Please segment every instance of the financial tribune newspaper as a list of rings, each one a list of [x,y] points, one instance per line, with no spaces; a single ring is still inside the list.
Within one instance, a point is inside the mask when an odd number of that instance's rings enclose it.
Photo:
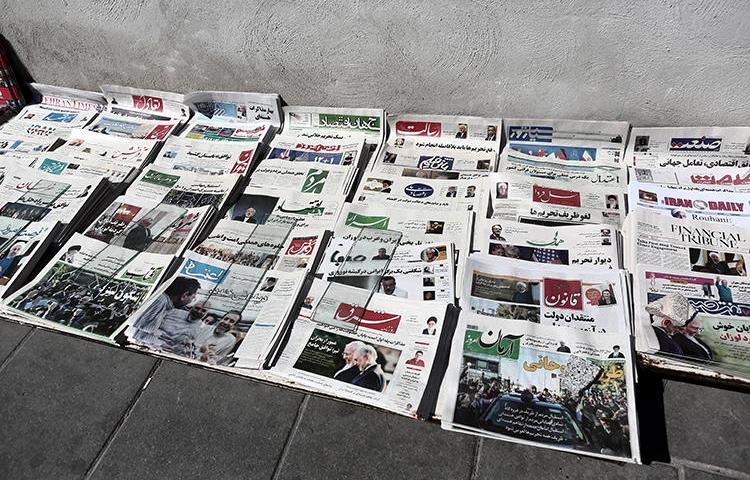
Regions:
[[[695,220],[700,221],[746,228],[750,227],[750,197],[745,193],[725,192],[718,196],[715,192],[676,189],[634,181],[629,184],[629,194],[628,199],[630,211],[640,208],[687,221]]]
[[[448,304],[439,302],[417,302],[375,292],[366,306],[353,305],[345,298],[325,297],[327,282],[317,280],[313,285],[293,326],[290,338],[272,372],[304,388],[386,409],[406,416],[416,416],[432,370],[444,326]],[[350,297],[358,297],[358,292]]]
[[[694,167],[712,169],[718,167],[728,167],[745,168],[750,166],[750,127],[685,127],[681,128],[666,127],[652,128],[634,128],[631,133],[625,159],[629,165],[637,168],[656,169],[683,167],[693,168]]]
[[[465,268],[460,306],[466,311],[490,317],[514,319],[554,326],[567,326],[594,333],[628,333],[630,329],[630,317],[628,277],[624,271],[612,270],[596,270],[558,265],[547,265],[542,271],[527,262],[475,253],[468,258]]]
[[[742,277],[747,276],[748,253],[750,249],[750,232],[747,228],[672,217],[639,208],[631,212],[624,228],[624,261],[626,268],[632,272],[636,271],[638,264],[652,265],[666,271],[690,271]]]
[[[634,358],[629,347],[629,336],[625,333],[591,333],[578,330],[482,316],[462,311],[453,340],[449,364],[443,383],[439,404],[443,429],[619,461],[640,462],[634,386]]]
[[[714,370],[750,379],[750,282],[746,276],[735,276],[704,272],[666,270],[662,267],[640,264],[635,274],[635,304],[636,346],[639,351],[657,352],[679,360],[710,366]]]
[[[497,172],[489,176],[487,180],[490,198],[491,218],[514,220],[523,222],[552,225],[558,224],[577,224],[588,223],[620,226],[625,217],[624,191],[616,187],[604,187],[578,186],[568,183]]]
[[[475,223],[475,237],[472,250],[495,256],[511,258],[540,263],[579,266],[597,269],[619,269],[621,264],[619,251],[621,247],[619,231],[610,225],[588,225],[548,227],[505,220],[478,218]]]

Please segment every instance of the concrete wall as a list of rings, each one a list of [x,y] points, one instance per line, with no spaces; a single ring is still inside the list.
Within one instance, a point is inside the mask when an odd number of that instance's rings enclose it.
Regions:
[[[278,92],[291,104],[315,104],[383,107],[390,111],[629,120],[636,125],[750,124],[747,95],[750,84],[750,2],[725,0],[674,1],[652,0],[608,1],[591,0],[531,1],[478,1],[456,0],[409,1],[305,0],[296,1],[138,0],[104,0],[92,3],[81,0],[0,0],[0,32],[8,39],[37,81],[91,89],[104,82],[180,91],[211,89]]]

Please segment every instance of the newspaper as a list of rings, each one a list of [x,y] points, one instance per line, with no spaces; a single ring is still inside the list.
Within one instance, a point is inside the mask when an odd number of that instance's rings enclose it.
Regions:
[[[676,188],[688,190],[739,192],[750,193],[750,167],[741,168],[729,167],[723,167],[705,168],[701,167],[685,168],[668,168],[633,168],[631,178],[643,183],[655,183],[671,188]]]
[[[632,129],[625,159],[629,165],[639,168],[655,169],[659,168],[696,167],[712,169],[718,167],[732,167],[743,168],[750,167],[750,127],[656,127]]]
[[[466,116],[429,115],[400,114],[402,115],[388,115],[387,119],[391,133],[388,138],[396,142],[399,137],[445,137],[460,140],[464,139],[481,140],[499,144],[501,137],[502,120],[498,118],[489,118]]]
[[[302,272],[290,273],[277,272],[235,263],[223,263],[191,252],[173,277],[168,281],[132,316],[125,333],[131,343],[157,352],[212,365],[233,366],[237,360],[234,355],[240,345],[247,342],[241,353],[245,368],[259,368],[271,346],[301,285],[304,276]],[[252,360],[254,365],[247,365]]]
[[[678,219],[683,219],[685,223],[694,220],[747,228],[750,227],[750,199],[746,193],[725,192],[718,196],[712,191],[705,192],[690,190],[674,189],[632,181],[629,186],[628,202],[630,211],[640,208],[649,210]]]
[[[145,300],[161,279],[172,257],[163,255],[136,251],[115,246],[75,233],[57,255],[38,275],[34,280],[3,301],[3,315],[23,321],[38,324],[107,342],[113,343],[122,325],[134,310]]]
[[[322,298],[327,283],[319,280],[314,283],[303,305],[300,317],[294,322],[289,340],[271,372],[305,388],[389,410],[406,416],[416,416],[431,372],[446,316],[447,304],[439,302],[418,302],[375,293],[366,307],[351,304],[345,299]],[[353,329],[330,325],[329,320],[352,322]],[[332,308],[333,319],[326,315]],[[323,301],[331,304],[322,306]]]
[[[625,209],[624,192],[619,188],[613,186],[607,187],[601,186],[597,187],[573,185],[569,183],[538,179],[504,173],[490,174],[487,180],[492,211],[491,218],[514,220],[531,223],[552,224],[574,224],[589,223],[619,226],[625,217]]]
[[[126,182],[134,172],[134,166],[117,162],[104,160],[94,155],[78,155],[76,159],[64,153],[55,152],[46,153],[32,158],[28,166],[39,170],[43,172],[64,177],[72,176],[80,179],[87,178],[96,179],[105,178],[114,183]]]
[[[750,282],[746,276],[721,275],[717,273],[667,270],[659,266],[639,264],[635,274],[635,306],[636,348],[641,351],[661,353],[677,359],[709,366],[715,370],[750,378]]]
[[[390,145],[385,146],[381,153],[372,164],[372,171],[410,177],[444,179],[468,179],[484,177],[491,171],[495,171],[497,167],[497,155],[493,152],[469,152],[461,150],[452,150],[433,148],[409,148]]]
[[[456,211],[460,210],[475,211],[479,209],[480,203],[478,188],[482,186],[482,182],[476,179],[470,180],[435,180],[424,178],[417,179],[373,172],[363,178],[354,197],[355,203],[374,205],[384,205],[396,208],[426,208],[433,210]]]
[[[363,137],[370,149],[379,150],[385,139],[386,127],[385,112],[381,109],[363,109],[309,106],[285,106],[284,114],[283,134],[310,139],[339,139]]]
[[[444,381],[439,404],[443,428],[460,432],[620,461],[640,462],[638,426],[635,408],[634,358],[629,347],[630,338],[624,333],[591,334],[572,329],[475,315],[462,310],[453,340],[449,364]]]
[[[330,139],[302,139],[298,137],[282,135],[276,135],[269,145],[270,150],[266,158],[271,159],[277,159],[298,162],[308,162],[347,166],[352,165],[357,166],[363,153],[364,147],[364,138]]]
[[[13,292],[25,282],[29,274],[52,240],[58,229],[58,224],[54,222],[20,222],[15,219],[0,216],[0,296],[4,297]]]
[[[212,91],[199,91],[186,94],[183,102],[200,114],[208,118],[217,119],[228,122],[254,124],[268,124],[278,128],[281,124],[280,111],[280,97],[276,94]]]
[[[628,333],[630,329],[629,293],[626,272],[617,270],[591,270],[582,268],[548,264],[541,270],[527,262],[475,253],[469,256],[464,272],[463,287],[460,304],[463,310],[491,317],[514,319],[554,326],[566,326],[595,333]]]
[[[203,175],[215,175],[236,174],[243,175],[247,173],[256,155],[257,145],[244,142],[233,143],[229,142],[217,142],[206,140],[192,140],[171,136],[162,148],[159,156],[154,160],[154,165],[174,170],[192,172]]]
[[[163,141],[179,127],[181,121],[168,116],[142,112],[138,110],[131,110],[116,106],[110,106],[107,111],[102,113],[86,128],[94,132],[119,137]]]
[[[595,269],[620,269],[620,239],[618,230],[610,225],[586,225],[549,227],[496,219],[478,218],[475,223],[475,234],[473,250],[495,256],[511,258],[540,263],[580,266]]]
[[[157,140],[150,140],[130,138],[122,138],[98,133],[83,129],[71,130],[68,140],[54,151],[57,153],[66,155],[73,159],[87,159],[93,157],[97,157],[107,161],[129,165],[135,168],[141,168],[148,160],[157,143]]]
[[[358,248],[354,256],[350,253],[355,240],[349,239],[333,238],[327,248],[317,272],[323,279],[360,288],[370,288],[374,279],[378,293],[396,297],[417,300],[451,303],[455,300],[454,253],[452,244],[437,243],[418,245],[400,245],[391,255],[383,245],[371,241],[368,249]],[[383,270],[383,262],[387,262],[387,267]],[[356,239],[362,241],[361,236]]]
[[[28,86],[33,96],[34,101],[43,104],[53,107],[59,107],[63,109],[70,109],[78,111],[103,111],[106,106],[107,100],[101,93],[70,88],[36,83],[30,83]]]
[[[496,158],[500,151],[498,142],[494,141],[471,139],[461,139],[446,137],[410,136],[399,136],[394,134],[389,136],[387,144],[391,152],[398,152],[399,150],[416,151],[436,151],[446,155],[453,155],[458,156],[475,154],[478,155],[489,155]]]
[[[219,211],[236,187],[241,177],[233,174],[220,176],[212,175],[203,175],[192,172],[173,170],[159,166],[152,166],[145,169],[141,175],[136,179],[128,189],[128,195],[141,197],[147,199],[184,208],[192,208],[210,205]]]
[[[251,175],[250,186],[259,187],[284,188],[303,193],[311,193],[326,196],[340,196],[345,197],[351,187],[354,176],[354,166],[335,165],[322,163],[296,162],[291,162],[287,160],[271,159],[264,159]]]
[[[529,119],[508,118],[504,122],[507,141],[510,149],[530,155],[580,162],[622,163],[629,126],[628,122],[603,121]]]
[[[189,109],[184,101],[184,95],[176,93],[136,88],[114,85],[103,85],[100,87],[110,106],[117,105],[129,109],[137,111],[153,113],[159,117],[166,116],[176,119],[186,119],[190,114]]]
[[[639,208],[631,212],[623,230],[623,236],[626,240],[623,251],[626,268],[632,272],[636,271],[638,264],[647,264],[659,267],[664,271],[689,271],[734,276],[747,276],[746,264],[750,250],[750,229],[695,220],[688,221]]]
[[[270,126],[267,124],[258,124],[246,125],[219,119],[202,120],[198,118],[191,121],[180,133],[180,137],[191,140],[205,140],[217,142],[229,142],[260,143],[265,142],[270,133]]]
[[[624,164],[617,165],[608,162],[592,161],[564,160],[555,158],[553,154],[546,156],[531,155],[506,147],[501,156],[498,171],[513,174],[531,176],[556,181],[561,183],[565,182],[576,185],[595,187],[603,186],[607,188],[619,187],[623,191],[627,183],[627,170]]]

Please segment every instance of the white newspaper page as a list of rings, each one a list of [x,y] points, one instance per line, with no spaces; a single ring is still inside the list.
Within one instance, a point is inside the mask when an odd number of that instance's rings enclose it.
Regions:
[[[137,111],[151,113],[159,117],[166,116],[174,119],[185,120],[189,115],[189,109],[184,102],[184,95],[177,93],[135,88],[115,85],[103,85],[100,87],[110,106],[117,105],[129,109]]]
[[[549,227],[503,220],[480,218],[475,222],[475,236],[473,249],[486,254],[540,263],[580,266],[597,269],[616,269],[620,267],[617,229],[609,225],[590,225]]]
[[[355,203],[377,206],[384,205],[402,209],[420,208],[433,210],[456,211],[460,210],[477,211],[480,204],[480,198],[478,188],[482,186],[482,182],[476,179],[470,180],[436,180],[420,178],[410,178],[373,172],[364,177],[354,197]]]
[[[453,340],[450,360],[441,392],[441,415],[443,428],[497,439],[620,461],[639,462],[638,426],[635,408],[634,361],[627,334],[595,334],[569,329],[496,318],[492,319],[462,312]]]
[[[750,167],[750,127],[654,127],[648,128],[640,127],[632,129],[625,159],[629,165],[640,168],[699,167],[707,168],[724,167]]]
[[[478,178],[486,176],[490,171],[495,171],[497,166],[497,157],[495,153],[457,151],[432,148],[409,148],[386,145],[382,152],[372,164],[372,170],[401,176],[441,179],[451,179]]]
[[[303,193],[309,193],[327,196],[345,196],[351,186],[353,171],[353,166],[335,165],[322,163],[292,162],[286,160],[270,159],[264,159],[251,175],[250,186],[259,187],[284,188]]]
[[[672,189],[651,184],[646,184],[635,181],[630,183],[628,199],[630,211],[640,208],[678,219],[683,219],[686,223],[690,221],[700,221],[746,228],[750,227],[750,196],[744,193],[725,192],[719,195],[714,192],[705,192],[692,190]]]
[[[185,103],[203,116],[214,119],[220,119],[228,122],[253,124],[268,124],[278,128],[281,124],[279,97],[277,94],[235,92],[211,91],[198,91],[186,94],[184,98]]]
[[[239,181],[240,176],[235,174],[218,176],[214,175],[203,175],[190,172],[173,170],[158,166],[152,166],[145,169],[128,189],[128,195],[135,196],[185,208],[193,208],[205,206],[212,206],[220,210],[222,206]]]
[[[619,226],[625,217],[624,191],[614,186],[606,187],[577,186],[569,183],[538,179],[526,176],[499,173],[490,175],[487,179],[492,210],[492,218],[506,219],[532,223],[550,224],[576,224],[589,223]]]
[[[245,125],[218,119],[193,119],[183,130],[179,136],[189,140],[206,140],[216,142],[232,142],[259,143],[264,142],[269,135],[270,125],[266,124],[259,124]]]
[[[721,167],[709,168],[700,167],[686,168],[633,168],[630,176],[638,182],[660,184],[667,187],[689,190],[739,192],[746,193],[750,192],[750,168]]]
[[[365,137],[368,144],[381,144],[385,136],[385,112],[381,109],[362,109],[306,106],[286,106],[284,110],[284,135],[295,135],[302,132],[324,136],[330,134],[334,135],[357,136],[361,135]]]
[[[394,141],[402,137],[444,137],[459,140],[469,139],[500,143],[502,120],[498,118],[488,118],[468,116],[429,115],[415,114],[402,114],[398,115],[388,115],[388,122],[391,132],[388,138]]]
[[[609,162],[563,159],[557,158],[554,154],[544,155],[544,151],[539,151],[540,155],[529,154],[506,147],[501,156],[498,171],[529,176],[577,185],[596,187],[603,186],[607,188],[618,187],[623,190],[627,182],[627,167],[623,164],[614,164]]]
[[[255,154],[257,145],[253,144],[224,142],[220,143],[207,140],[192,140],[171,136],[162,148],[159,155],[154,162],[154,165],[174,170],[194,172],[203,175],[217,175],[236,174],[243,175],[247,173]]]
[[[79,178],[86,178],[97,179],[105,178],[114,183],[125,182],[133,173],[135,168],[131,165],[106,160],[94,155],[79,155],[75,158],[67,154],[55,152],[45,153],[32,159],[28,166],[46,173],[66,177],[71,176]]]
[[[378,407],[408,416],[415,416],[431,371],[447,308],[446,304],[438,302],[423,303],[375,293],[366,307],[351,304],[345,299],[337,300],[327,297],[322,300],[317,293],[312,293],[306,302],[311,308],[303,308],[303,313],[294,324],[291,336],[272,372],[288,380],[320,392]],[[352,328],[331,326],[325,313],[332,312],[335,321],[351,322]],[[322,293],[325,289],[325,282],[320,281],[311,291]],[[317,302],[326,302],[332,305],[321,306]],[[313,317],[309,318],[310,312],[315,312]]]
[[[348,138],[344,140],[330,139],[316,139],[312,141],[295,136],[277,135],[271,142],[269,146],[270,150],[266,158],[284,160],[296,162],[309,162],[336,165],[357,166],[364,149],[364,137],[356,138]]]
[[[700,364],[716,370],[750,378],[750,282],[746,277],[682,271],[666,270],[662,267],[641,264],[635,273],[635,306],[636,346],[639,351],[658,352],[677,359]]]
[[[587,268],[577,268],[547,264],[542,271],[526,262],[474,253],[469,258],[466,264],[460,305],[465,311],[492,317],[514,319],[554,326],[566,326],[595,333],[628,333],[630,329],[629,309],[625,303],[629,302],[624,274],[616,270],[601,270],[591,271]]]
[[[72,159],[96,157],[109,161],[130,165],[139,169],[148,159],[150,154],[156,146],[157,140],[151,140],[116,137],[98,133],[83,129],[71,130],[67,142],[54,151],[68,156]]]

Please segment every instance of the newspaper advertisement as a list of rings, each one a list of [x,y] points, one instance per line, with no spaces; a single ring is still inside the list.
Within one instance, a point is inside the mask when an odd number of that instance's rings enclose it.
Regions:
[[[281,125],[279,96],[275,94],[230,92],[216,91],[197,91],[185,95],[183,102],[207,118],[216,119],[232,123],[267,124],[277,127]]]
[[[686,271],[677,272],[660,267],[640,264],[636,274],[635,315],[637,346],[639,350],[659,352],[688,361],[703,363],[717,369],[739,374],[750,379],[750,281],[745,277]]]
[[[332,298],[321,300],[327,282],[317,281],[312,288],[299,317],[294,324],[291,336],[278,362],[272,371],[288,380],[320,392],[382,408],[404,415],[415,417],[432,368],[448,305],[438,302],[423,303],[376,293],[365,307],[350,304],[346,299],[337,300]],[[353,329],[329,325],[326,312],[335,311],[333,320],[352,323]],[[324,301],[334,304],[322,308],[318,303]]]
[[[746,228],[750,227],[750,198],[746,193],[725,192],[718,196],[715,192],[706,192],[691,190],[674,189],[632,181],[629,185],[629,192],[628,199],[630,211],[640,208],[678,219],[684,219],[685,223],[694,220]]]
[[[128,195],[137,196],[151,200],[184,208],[193,208],[205,206],[212,206],[219,211],[240,180],[240,175],[225,175],[221,176],[209,175],[202,175],[191,172],[172,170],[158,166],[147,167],[128,189]]]
[[[396,208],[418,208],[436,210],[456,211],[460,210],[477,211],[480,204],[480,198],[477,188],[482,186],[482,182],[476,179],[470,180],[435,180],[424,178],[411,178],[385,174],[378,172],[373,172],[364,177],[354,197],[356,203],[375,205],[384,205]]]
[[[242,143],[219,143],[206,140],[191,140],[171,136],[162,148],[159,156],[154,160],[154,165],[174,170],[192,172],[203,175],[219,175],[234,174],[245,175],[248,171],[255,156],[257,145]]]
[[[360,288],[371,288],[374,281],[380,285],[374,285],[378,293],[395,297],[417,300],[451,303],[455,300],[453,267],[454,263],[453,245],[440,243],[417,245],[400,245],[390,255],[386,246],[373,242],[367,245],[369,252],[361,246],[351,256],[354,240],[348,239],[333,238],[329,244],[318,270],[323,279]],[[356,239],[361,244],[362,235]]]
[[[441,392],[441,414],[443,428],[503,440],[620,461],[640,462],[634,383],[634,358],[629,347],[629,336],[623,333],[591,334],[576,330],[504,319],[482,317],[463,311],[453,339],[450,360]]]
[[[620,269],[618,230],[610,225],[588,225],[551,227],[494,219],[478,218],[475,223],[475,233],[473,249],[489,255],[516,259],[539,263],[579,266],[596,269]]]
[[[487,178],[493,218],[514,220],[531,223],[554,224],[574,224],[589,223],[619,226],[626,216],[624,193],[619,187],[601,187],[575,186],[569,183],[537,179],[525,176],[497,173]]]
[[[655,127],[651,128],[633,128],[626,153],[627,164],[635,167],[652,169],[665,168],[695,167],[712,169],[718,167],[728,167],[745,168],[750,167],[750,127]]]
[[[637,264],[646,264],[659,267],[664,271],[687,271],[718,274],[725,276],[747,277],[746,262],[750,260],[750,230],[744,228],[695,220],[689,221],[638,208],[630,213],[623,237],[627,240],[624,250],[625,267],[634,272]]]
[[[542,271],[527,262],[475,253],[468,258],[464,272],[463,290],[460,305],[464,311],[492,317],[513,319],[553,326],[565,326],[595,333],[626,333],[630,332],[629,301],[625,273],[618,270],[594,270],[547,264]]]
[[[266,159],[276,159],[297,162],[307,162],[347,166],[352,165],[357,166],[364,149],[364,138],[355,139],[349,138],[344,140],[330,139],[318,139],[308,140],[290,136],[278,135],[270,143],[270,151]]]
[[[401,137],[445,137],[459,140],[464,139],[481,140],[499,143],[502,124],[501,118],[488,118],[468,116],[426,115],[400,114],[402,115],[388,115],[388,122],[391,133],[388,137],[396,140]]]

